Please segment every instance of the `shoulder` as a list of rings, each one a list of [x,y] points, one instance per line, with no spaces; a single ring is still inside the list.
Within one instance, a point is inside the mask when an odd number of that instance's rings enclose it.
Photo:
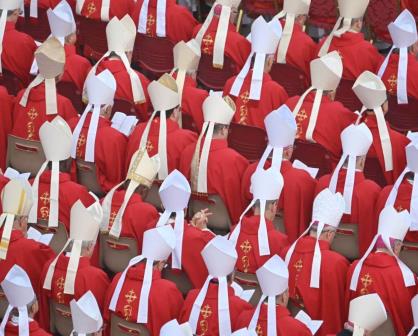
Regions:
[[[112,137],[114,139],[118,140],[122,140],[127,141],[127,137],[123,134],[109,125],[110,126],[103,127],[98,130],[97,135],[99,136],[106,137],[106,142],[109,144],[113,142],[111,140],[110,142],[108,137]]]
[[[363,190],[368,193],[364,193],[364,197],[368,197],[372,192],[377,193],[378,193],[381,191],[381,187],[375,182],[374,181],[369,179],[365,179],[359,186],[361,190]]]
[[[312,335],[310,331],[306,325],[291,316],[284,316],[278,324],[282,325],[286,325],[287,327],[286,329],[292,331],[292,335],[304,336],[308,336]]]
[[[302,169],[291,167],[291,169],[287,170],[283,175],[284,178],[294,178],[294,182],[293,180],[292,183],[302,184],[308,181],[313,181],[314,179],[310,176],[308,172]]]
[[[187,141],[187,142],[197,140],[197,136],[196,133],[190,130],[184,129],[179,128],[175,133],[176,138],[177,137],[179,137],[180,140]]]
[[[335,267],[341,266],[340,267],[348,268],[349,264],[349,262],[345,257],[338,253],[332,250],[326,250],[321,252],[325,259],[326,257],[326,263],[323,264],[326,265],[332,270],[335,270]]]

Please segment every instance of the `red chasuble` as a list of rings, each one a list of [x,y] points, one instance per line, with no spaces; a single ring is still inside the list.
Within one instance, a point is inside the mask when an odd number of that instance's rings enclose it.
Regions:
[[[235,74],[238,74],[241,69],[244,65],[251,51],[251,44],[245,37],[240,34],[236,32],[236,27],[230,23],[228,29],[225,46],[224,55],[232,60],[235,65]],[[214,44],[219,20],[219,17],[214,16],[210,24],[203,37],[201,47],[202,55],[213,55]],[[193,36],[196,36],[202,25],[195,27]]]
[[[14,74],[23,82],[24,86],[28,85],[30,81],[30,77],[29,73],[34,59],[34,52],[36,51],[37,47],[32,37],[15,29],[15,23],[11,22],[6,22],[6,25],[3,42],[3,50],[1,56],[3,68],[8,70]]]
[[[115,99],[122,99],[134,103],[133,98],[132,87],[130,77],[123,63],[120,59],[112,59],[107,58],[100,62],[97,69],[96,74],[98,74],[107,69],[112,73],[115,78],[117,85],[117,89],[115,95]],[[149,80],[140,72],[136,72],[139,76],[140,81],[145,95],[145,101],[137,104],[135,104],[135,108],[137,116],[139,117],[142,122],[148,120],[148,110],[150,107],[150,99],[147,90],[149,84]]]
[[[381,189],[374,181],[366,179],[363,172],[356,171],[355,176],[353,193],[351,215],[345,214],[342,219],[341,223],[357,224],[359,229],[359,243],[360,255],[363,255],[366,251],[378,230],[374,222],[375,220],[374,213],[370,210],[375,208]],[[316,195],[324,189],[329,187],[331,175],[326,175],[320,178],[316,190]],[[337,185],[337,192],[343,193],[347,170],[343,168],[339,173]]]
[[[405,287],[401,271],[395,258],[385,253],[372,253],[366,259],[361,270],[356,291],[354,292],[349,289],[351,278],[357,261],[352,264],[349,269],[347,275],[347,285],[346,300],[347,306],[350,301],[358,296],[375,293],[379,295],[385,306],[388,316],[390,316],[397,336],[406,336],[413,326],[411,301],[417,292],[417,286]],[[338,306],[333,304],[334,309]]]
[[[378,158],[381,167],[385,177],[387,184],[394,184],[399,176],[403,171],[406,165],[406,160],[405,147],[409,144],[410,140],[404,135],[396,131],[391,129],[388,123],[387,124],[390,139],[392,146],[392,150],[393,170],[391,171],[385,172],[385,168],[383,152],[379,135],[379,132],[375,115],[366,115],[363,120],[370,130],[373,136],[373,142],[371,147],[367,155],[369,157]]]
[[[155,225],[150,225],[156,223],[159,217],[157,210],[150,204],[144,202],[139,194],[134,193],[128,203],[122,218],[123,223],[120,237],[127,237],[136,239],[138,246],[138,255],[142,251],[143,233],[148,230],[155,227]],[[109,228],[111,227],[124,200],[126,190],[117,190],[114,194],[112,202],[110,217],[110,223]]]
[[[102,0],[86,0],[83,7],[81,11],[81,16],[91,19],[96,20],[101,20],[101,16]],[[109,20],[115,16],[119,18],[117,19],[122,19],[125,15],[130,13],[131,0],[110,0]]]
[[[202,306],[197,324],[196,335],[215,336],[219,335],[218,310],[218,284],[212,281],[209,285],[207,293]],[[230,315],[231,327],[233,331],[237,329],[236,326],[239,314],[244,311],[254,309],[251,305],[238,297],[234,295],[234,290],[230,287],[228,288],[229,311]],[[184,303],[179,320],[181,324],[188,321],[195,301],[201,289],[194,289],[189,292]]]
[[[324,320],[323,324],[316,335],[322,336],[332,333],[336,333],[341,330],[346,319],[346,307],[344,303],[344,295],[347,271],[350,263],[342,256],[335,252],[330,250],[330,246],[328,242],[319,240],[321,252],[320,289],[310,288],[310,283],[312,264],[316,239],[309,236],[305,236],[298,241],[293,255],[289,263],[289,294],[292,301],[297,305],[304,308],[311,318],[317,320]]]
[[[76,53],[76,49],[75,45],[65,44],[64,49],[65,47],[66,58],[64,72],[61,81],[66,82],[70,82],[74,83],[78,90],[82,92],[85,80],[91,68],[91,64],[86,58],[81,56]]]
[[[51,300],[57,303],[68,305],[73,298],[77,300],[90,290],[96,299],[101,311],[103,311],[106,292],[110,284],[109,279],[105,272],[98,268],[91,265],[89,258],[85,257],[80,258],[75,281],[74,291],[74,295],[64,294],[64,288],[66,273],[70,257],[64,255],[60,255],[57,262],[54,274],[52,279],[51,290],[47,290],[42,288],[48,269],[50,262],[45,264],[42,273],[40,285],[42,289],[40,290],[41,294],[38,298],[40,307],[39,316],[39,320],[40,324],[45,330],[49,331],[50,325],[50,319],[49,303]]]
[[[334,0],[312,0],[311,3],[309,13],[309,23],[315,26],[331,31],[336,23],[338,15],[338,11],[337,4]]]
[[[127,138],[121,133],[111,127],[111,122],[101,116],[99,120],[95,144],[95,162],[99,184],[104,192],[107,192],[123,180],[125,176],[124,171],[124,164],[127,142]],[[84,159],[86,146],[88,128],[90,123],[92,113],[89,113],[82,128],[77,144],[77,149],[76,154],[77,158]],[[74,129],[78,119],[78,118],[71,121],[72,130]]]
[[[170,320],[178,318],[183,302],[183,297],[173,282],[161,278],[161,272],[154,268],[152,278],[152,282],[149,295],[148,306],[148,323],[145,325],[152,335],[159,335],[161,327]],[[111,314],[115,314],[120,317],[130,322],[136,323],[138,311],[140,296],[144,278],[145,266],[145,261],[130,268],[128,271],[118,299],[115,312],[109,311],[109,305],[121,273],[116,275],[106,293],[105,308],[103,311],[103,317],[106,323],[109,332],[111,327],[110,323]]]
[[[203,126],[204,120],[202,107],[204,100],[208,97],[209,93],[205,90],[196,87],[190,86],[185,86],[183,90],[182,101],[181,110],[182,108],[182,113],[191,116],[196,127],[199,132],[200,132]]]
[[[46,115],[45,84],[42,83],[31,90],[26,107],[24,107],[19,103],[24,93],[24,90],[20,91],[17,96],[13,114],[13,129],[11,134],[18,137],[29,140],[39,140],[39,130],[45,121],[51,121],[58,115],[60,115],[67,122],[78,115],[69,99],[61,95],[57,94],[57,108],[58,114]]]
[[[283,160],[281,168],[281,173],[284,179],[284,187],[279,199],[278,210],[283,212],[284,224],[289,242],[295,241],[306,229],[311,219],[313,201],[316,184],[316,180],[311,177],[306,171],[292,167],[291,161]],[[243,187],[242,192],[248,203],[253,199],[252,195],[250,191],[251,181],[251,176],[256,170],[258,162],[250,164],[245,172],[243,178]],[[264,168],[267,169],[271,167],[271,161],[267,161]]]
[[[35,321],[30,321],[29,326],[29,335],[32,336],[46,336],[51,335],[40,327],[38,323]],[[19,336],[19,329],[18,324],[15,324],[10,321],[6,324],[5,331],[5,335],[12,336]]]
[[[331,153],[333,163],[336,165],[341,157],[342,147],[340,136],[341,132],[352,123],[355,123],[358,116],[346,108],[339,102],[330,100],[327,96],[323,96],[321,102],[319,110],[317,122],[313,134],[313,139]],[[313,105],[315,94],[315,92],[311,92],[307,96],[304,101],[296,118],[297,127],[298,127],[296,138],[302,140],[306,140],[306,134]],[[285,104],[293,111],[300,97],[296,96],[289,99]]]
[[[342,59],[343,65],[343,79],[351,80],[355,81],[363,72],[367,70],[376,73],[379,69],[379,65],[382,61],[383,57],[373,45],[364,39],[364,35],[361,33],[347,32],[340,37],[334,36],[330,45],[329,52],[336,50],[338,51]],[[318,49],[318,53],[325,40],[325,37],[319,44]]]
[[[276,305],[276,324],[277,336],[310,336],[312,335],[309,329],[301,322],[293,318],[287,308],[280,305]],[[267,335],[267,304],[262,304],[256,330],[257,335]],[[239,315],[237,325],[237,329],[248,327],[254,314],[254,310],[245,311]]]
[[[271,79],[270,75],[266,73],[263,74],[263,80],[260,99],[259,101],[249,99],[253,70],[250,70],[245,79],[242,87],[237,98],[229,93],[237,76],[235,76],[229,79],[226,83],[224,89],[224,96],[229,95],[234,101],[236,106],[236,110],[233,121],[240,124],[254,126],[261,128],[264,128],[264,119],[268,114],[285,103],[288,98],[287,93],[281,85]]]
[[[388,93],[395,96],[397,95],[398,66],[399,62],[399,54],[392,54],[389,60],[388,65],[382,77],[382,79],[386,86]],[[413,54],[408,54],[407,88],[407,92],[408,96],[418,99],[418,62]]]
[[[14,107],[15,100],[13,96],[9,95],[7,90],[4,86],[0,86],[0,103],[1,109],[0,116],[1,120],[0,133],[0,169],[5,170],[6,159],[7,151],[7,135],[11,132],[12,126],[12,114]]]
[[[243,197],[241,193],[242,183],[242,177],[249,163],[246,159],[234,150],[229,148],[226,140],[220,139],[213,139],[211,143],[208,159],[207,178],[208,194],[218,194],[222,199],[228,211],[233,224],[237,223],[240,215],[244,209],[245,205]],[[180,161],[180,170],[190,181],[191,171],[191,164],[196,145],[191,143],[182,153]]]
[[[40,282],[41,272],[44,265],[56,255],[49,246],[39,243],[31,239],[27,239],[21,231],[17,230],[13,230],[11,236],[10,242],[6,258],[6,260],[0,260],[0,282],[4,279],[10,269],[16,264],[22,267],[27,273],[31,281],[34,291],[39,295]]]
[[[38,0],[38,8],[46,9],[51,8],[55,8],[55,7],[59,2],[60,4],[60,0]],[[74,7],[75,1],[73,0],[67,0],[71,7]],[[31,1],[32,0],[24,0],[25,5],[28,6],[30,5]]]
[[[270,255],[261,256],[259,250],[258,235],[260,216],[247,216],[242,219],[240,233],[237,241],[236,248],[238,255],[236,266],[236,270],[240,272],[253,274],[269,260],[271,256],[276,255],[284,257],[284,250],[289,244],[287,236],[275,229],[272,222],[266,219],[267,232],[270,251]],[[235,229],[234,227],[231,232]]]
[[[189,12],[187,8],[177,4],[175,0],[166,0],[166,36],[174,45],[181,41],[189,41],[193,36],[193,30],[198,23],[191,13]],[[157,0],[149,0],[148,11],[146,31],[146,35],[156,37],[157,21]],[[132,9],[130,14],[136,25],[138,28],[139,22],[139,18],[143,0],[132,1]]]
[[[188,145],[196,143],[197,139],[197,135],[192,131],[181,129],[176,121],[167,118],[167,153],[168,169],[169,173],[175,169],[179,169],[182,152]],[[128,170],[131,159],[133,155],[139,148],[141,137],[146,127],[147,123],[140,123],[135,129],[129,138],[126,154],[126,159],[125,164],[126,170]],[[151,157],[158,154],[159,130],[160,126],[160,118],[155,118],[152,122],[146,146],[148,154]]]

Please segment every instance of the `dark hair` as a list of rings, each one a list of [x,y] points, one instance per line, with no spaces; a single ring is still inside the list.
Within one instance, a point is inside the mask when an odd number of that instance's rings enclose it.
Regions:
[[[214,125],[214,129],[213,133],[216,134],[218,134],[224,129],[229,127],[229,125],[221,124],[216,124]]]
[[[13,10],[7,10],[7,17],[9,17],[14,14],[14,12],[19,8],[17,8]],[[0,9],[0,15],[2,15],[3,11],[4,10]]]
[[[167,110],[165,111],[166,117],[166,118],[170,118],[172,114],[173,114],[175,109],[179,107],[177,106],[169,110]],[[158,117],[160,117],[160,111],[156,112],[155,116]]]
[[[353,334],[353,332],[346,329],[344,329],[344,330],[337,334],[337,336],[352,336]]]

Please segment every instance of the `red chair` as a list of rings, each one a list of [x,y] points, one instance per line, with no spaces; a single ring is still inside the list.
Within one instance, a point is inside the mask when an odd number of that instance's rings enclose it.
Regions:
[[[38,18],[34,18],[30,17],[30,7],[28,4],[25,8],[25,17],[19,20],[17,24],[17,29],[31,36],[35,40],[39,42],[43,42],[49,37],[51,33],[47,16],[47,9],[41,8],[38,7]]]
[[[319,144],[301,140],[296,140],[295,144],[292,158],[292,162],[297,159],[302,162],[311,167],[320,168],[317,176],[318,178],[324,175],[328,174],[332,172],[332,164],[331,155],[323,146]]]
[[[347,108],[354,112],[358,111],[362,108],[362,104],[355,94],[352,88],[354,84],[354,81],[342,79],[337,89],[336,96],[335,100],[340,102]]]
[[[127,115],[132,115],[136,116],[136,112],[134,104],[132,102],[121,99],[116,99],[115,98],[114,103],[112,110],[112,117],[115,112],[122,112],[126,114]]]
[[[25,88],[24,84],[16,75],[9,71],[3,68],[2,74],[0,74],[0,85],[2,85],[7,88],[9,94],[16,96],[19,91]]]
[[[287,92],[289,97],[298,96],[302,95],[308,88],[308,81],[305,74],[300,70],[292,66],[287,64],[283,64],[275,63],[272,67],[270,74],[273,80],[280,84]]]
[[[382,187],[386,186],[387,184],[384,173],[379,161],[376,157],[370,157],[368,156],[365,163],[364,174],[366,178],[374,181],[379,185]]]
[[[137,34],[133,56],[133,63],[137,65],[153,78],[158,78],[165,73],[169,72],[174,68],[173,57],[173,49],[174,45],[168,38],[152,37],[142,34]]]
[[[202,55],[199,65],[197,73],[197,80],[205,89],[218,91],[222,91],[227,80],[234,75],[235,71],[235,65],[229,57],[225,56],[223,69],[218,69],[213,67],[212,62],[213,64],[212,56]]]
[[[257,127],[238,124],[233,122],[230,126],[230,133],[228,139],[228,143],[229,147],[235,150],[252,162],[256,161],[260,159],[266,147],[268,142],[267,137],[265,130]]]
[[[389,95],[388,97],[389,107],[389,111],[386,116],[387,121],[389,122],[392,128],[400,132],[405,133],[409,131],[418,131],[418,99],[412,97],[408,97],[408,104],[397,104],[397,96]]]
[[[88,58],[94,62],[98,61],[107,51],[108,47],[107,48],[106,28],[107,22],[102,22],[97,20],[93,20],[80,16],[76,17],[79,21],[79,39],[83,42],[84,46],[83,55]]]
[[[65,82],[61,81],[57,83],[57,91],[60,95],[64,96],[69,99],[72,103],[77,112],[81,114],[82,112],[83,114],[85,106],[82,100],[82,92],[78,90],[78,89],[73,82]]]

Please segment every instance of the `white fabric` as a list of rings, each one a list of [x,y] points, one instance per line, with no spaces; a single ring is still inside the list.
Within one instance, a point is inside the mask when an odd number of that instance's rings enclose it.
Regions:
[[[0,18],[0,73],[2,73],[2,64],[1,57],[3,49],[3,40],[6,26],[7,18],[7,10],[3,10],[1,15]]]
[[[326,39],[324,43],[320,49],[318,56],[321,57],[327,54],[329,50],[332,40],[339,26],[340,26],[343,19],[342,17],[339,17],[337,20],[335,25],[330,33]]]
[[[261,307],[267,297],[267,336],[277,336],[277,329],[276,306],[276,296],[267,296],[263,294],[258,304],[257,305],[249,325],[248,329],[255,332],[257,327],[257,323],[259,318]]]
[[[319,112],[320,105],[322,100],[323,90],[315,89],[314,87],[310,87],[299,99],[294,109],[293,114],[296,118],[302,106],[302,105],[308,94],[314,90],[316,90],[314,101],[309,120],[308,126],[305,137],[308,141],[315,142],[313,138],[313,133],[315,129]]]
[[[15,216],[12,214],[6,214],[4,213],[0,215],[0,228],[3,228],[3,231],[0,242],[0,260],[6,260],[8,248],[13,227],[14,221]]]
[[[35,87],[45,82],[45,93],[46,115],[54,115],[58,113],[57,101],[56,84],[55,79],[51,78],[45,78],[39,73],[36,78],[31,82],[24,92],[19,103],[22,106],[26,108],[29,97],[31,90]]]
[[[295,15],[293,14],[287,13],[286,17],[286,21],[283,30],[282,36],[278,47],[277,58],[277,62],[283,64],[287,63],[286,62],[286,57],[287,53],[290,43],[292,35],[295,19]],[[279,18],[284,17],[285,13],[283,11],[283,15],[282,16],[280,12],[277,17]]]
[[[385,167],[385,171],[392,171],[393,168],[392,146],[391,142],[388,129],[382,108],[380,106],[374,110],[376,117],[381,144],[383,152]]]
[[[102,1],[101,14],[101,21],[105,22],[109,21],[110,17],[110,0],[104,0]],[[82,10],[84,6],[85,0],[76,0],[76,13],[79,15],[81,15]]]
[[[38,18],[38,0],[30,0],[30,17],[37,18]]]
[[[356,163],[357,157],[353,155],[349,155],[343,154],[343,155],[336,167],[332,175],[330,182],[329,188],[333,193],[337,193],[337,186],[339,174],[346,160],[348,159],[348,163],[347,172],[344,184],[344,189],[343,194],[345,202],[345,214],[351,214],[352,204],[352,200],[354,188],[356,167]]]
[[[19,336],[29,336],[29,320],[27,308],[26,306],[22,307],[18,307],[17,306],[19,315],[18,318],[18,324]],[[9,305],[6,311],[1,324],[0,325],[0,336],[5,336],[5,328],[10,316],[11,310],[12,312],[13,307]]]
[[[166,0],[157,0],[156,27],[156,33],[158,37],[166,37]],[[141,7],[139,19],[138,32],[142,34],[146,34],[147,23],[148,13],[149,0],[144,0]]]

